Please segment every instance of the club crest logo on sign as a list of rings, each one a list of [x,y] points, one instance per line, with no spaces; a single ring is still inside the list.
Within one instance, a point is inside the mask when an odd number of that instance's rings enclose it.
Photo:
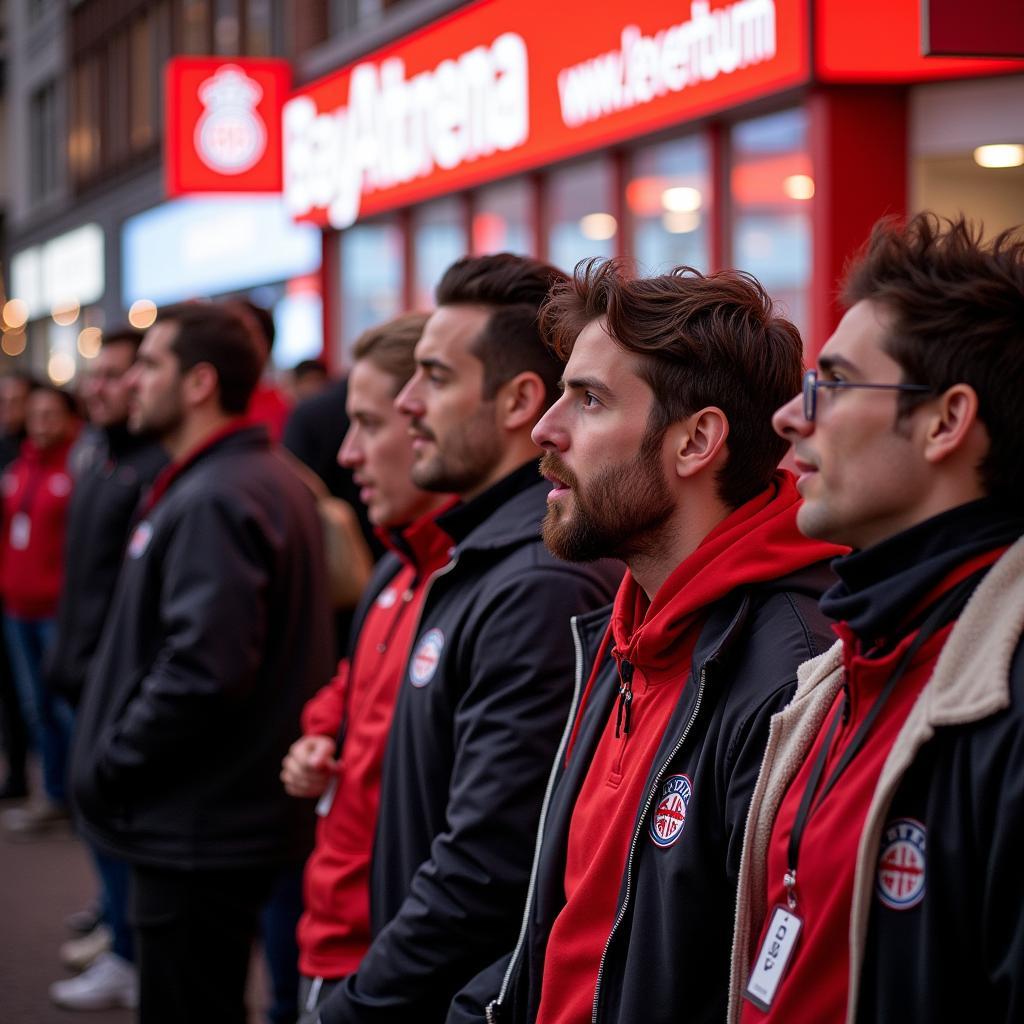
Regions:
[[[127,551],[129,556],[133,559],[139,558],[146,550],[150,542],[153,532],[153,528],[149,521],[144,520],[137,526],[130,539]]]
[[[195,150],[206,165],[220,174],[235,175],[248,171],[260,161],[266,148],[267,134],[265,125],[256,108],[263,94],[263,87],[236,65],[225,65],[199,87],[199,97],[206,109],[195,126]]]
[[[664,782],[650,821],[650,837],[657,846],[666,847],[673,845],[682,833],[685,823],[688,805],[692,791],[691,780],[685,775],[679,774],[668,777]]]
[[[410,662],[409,674],[411,683],[417,687],[424,687],[431,681],[438,667],[445,642],[445,637],[441,629],[433,628],[424,635],[417,646]]]
[[[923,898],[925,887],[926,849],[926,831],[923,824],[911,818],[901,818],[890,822],[884,833],[879,857],[876,882],[876,892],[883,905],[893,910],[907,910],[917,905]]]

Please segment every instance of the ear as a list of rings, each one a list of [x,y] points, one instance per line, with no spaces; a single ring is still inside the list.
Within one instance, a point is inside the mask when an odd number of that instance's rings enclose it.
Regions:
[[[690,478],[709,469],[723,451],[729,434],[729,424],[725,413],[717,407],[707,407],[696,412],[680,423],[669,428],[669,435],[673,440],[673,459],[675,472],[679,478]]]
[[[496,396],[496,415],[499,426],[510,432],[532,427],[538,421],[545,410],[546,398],[546,389],[543,381],[538,374],[532,371],[524,371],[502,385]]]
[[[927,417],[924,441],[924,458],[930,463],[939,463],[970,446],[981,425],[978,419],[979,404],[977,394],[971,386],[961,383],[951,387],[938,397],[935,410]]]
[[[183,385],[183,393],[187,405],[194,407],[205,404],[212,398],[217,401],[219,392],[219,379],[216,369],[209,362],[199,362],[184,374]]]

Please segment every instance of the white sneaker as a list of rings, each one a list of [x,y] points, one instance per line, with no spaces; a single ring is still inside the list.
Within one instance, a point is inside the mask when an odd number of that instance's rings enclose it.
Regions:
[[[49,990],[52,1001],[62,1008],[72,1010],[90,1010],[111,1009],[120,1007],[134,1009],[138,1002],[138,980],[136,967],[112,952],[106,952],[98,956],[91,966],[78,976],[53,983]]]
[[[81,971],[86,969],[102,954],[110,950],[112,942],[112,933],[108,927],[101,924],[86,935],[78,939],[70,940],[62,944],[60,948],[60,959],[65,966],[73,970]]]

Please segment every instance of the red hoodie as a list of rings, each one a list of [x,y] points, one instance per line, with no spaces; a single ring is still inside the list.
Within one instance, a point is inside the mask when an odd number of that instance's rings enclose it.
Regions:
[[[63,580],[64,566],[64,547],[67,513],[73,483],[66,467],[73,437],[47,450],[39,450],[29,439],[23,442],[20,455],[2,476],[3,526],[2,565],[0,569],[0,586],[6,611],[18,617],[28,619],[47,619],[55,616]]]
[[[298,926],[299,968],[305,976],[338,979],[356,970],[370,943],[369,898],[369,867],[378,810],[382,764],[394,706],[430,575],[448,561],[451,539],[435,524],[441,509],[413,523],[402,535],[408,551],[398,551],[404,564],[377,597],[363,621],[351,661],[343,660],[334,679],[309,701],[303,713],[303,732],[335,738],[348,708],[346,735],[337,773],[337,786],[328,811],[318,822],[316,844],[306,868],[304,883],[305,911]]]
[[[628,732],[616,702],[598,745],[576,802],[569,834],[565,875],[566,904],[554,923],[547,947],[537,1024],[581,1024],[590,1020],[594,990],[602,951],[613,924],[632,831],[654,757],[670,717],[680,699],[690,672],[692,655],[709,607],[736,587],[778,578],[843,553],[844,549],[804,538],[795,527],[799,498],[791,474],[779,470],[772,486],[725,518],[671,574],[650,603],[630,572],[625,575],[617,595],[609,628],[613,654],[620,667],[632,665],[632,700]],[[595,674],[604,658],[596,659]]]

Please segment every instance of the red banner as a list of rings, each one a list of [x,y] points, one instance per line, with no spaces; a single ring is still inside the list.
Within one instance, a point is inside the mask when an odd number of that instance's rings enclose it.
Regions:
[[[166,126],[165,177],[168,196],[197,192],[280,192],[282,182],[281,111],[290,87],[291,69],[286,61],[275,59],[239,59],[178,57],[169,61],[166,70]]]
[[[694,0],[666,6],[661,0],[637,0],[628,4],[596,5],[590,0],[482,0],[295,93],[284,109],[284,187],[286,203],[296,217],[342,228],[362,217],[504,176],[710,114],[760,96],[805,83],[810,75],[806,0]]]

